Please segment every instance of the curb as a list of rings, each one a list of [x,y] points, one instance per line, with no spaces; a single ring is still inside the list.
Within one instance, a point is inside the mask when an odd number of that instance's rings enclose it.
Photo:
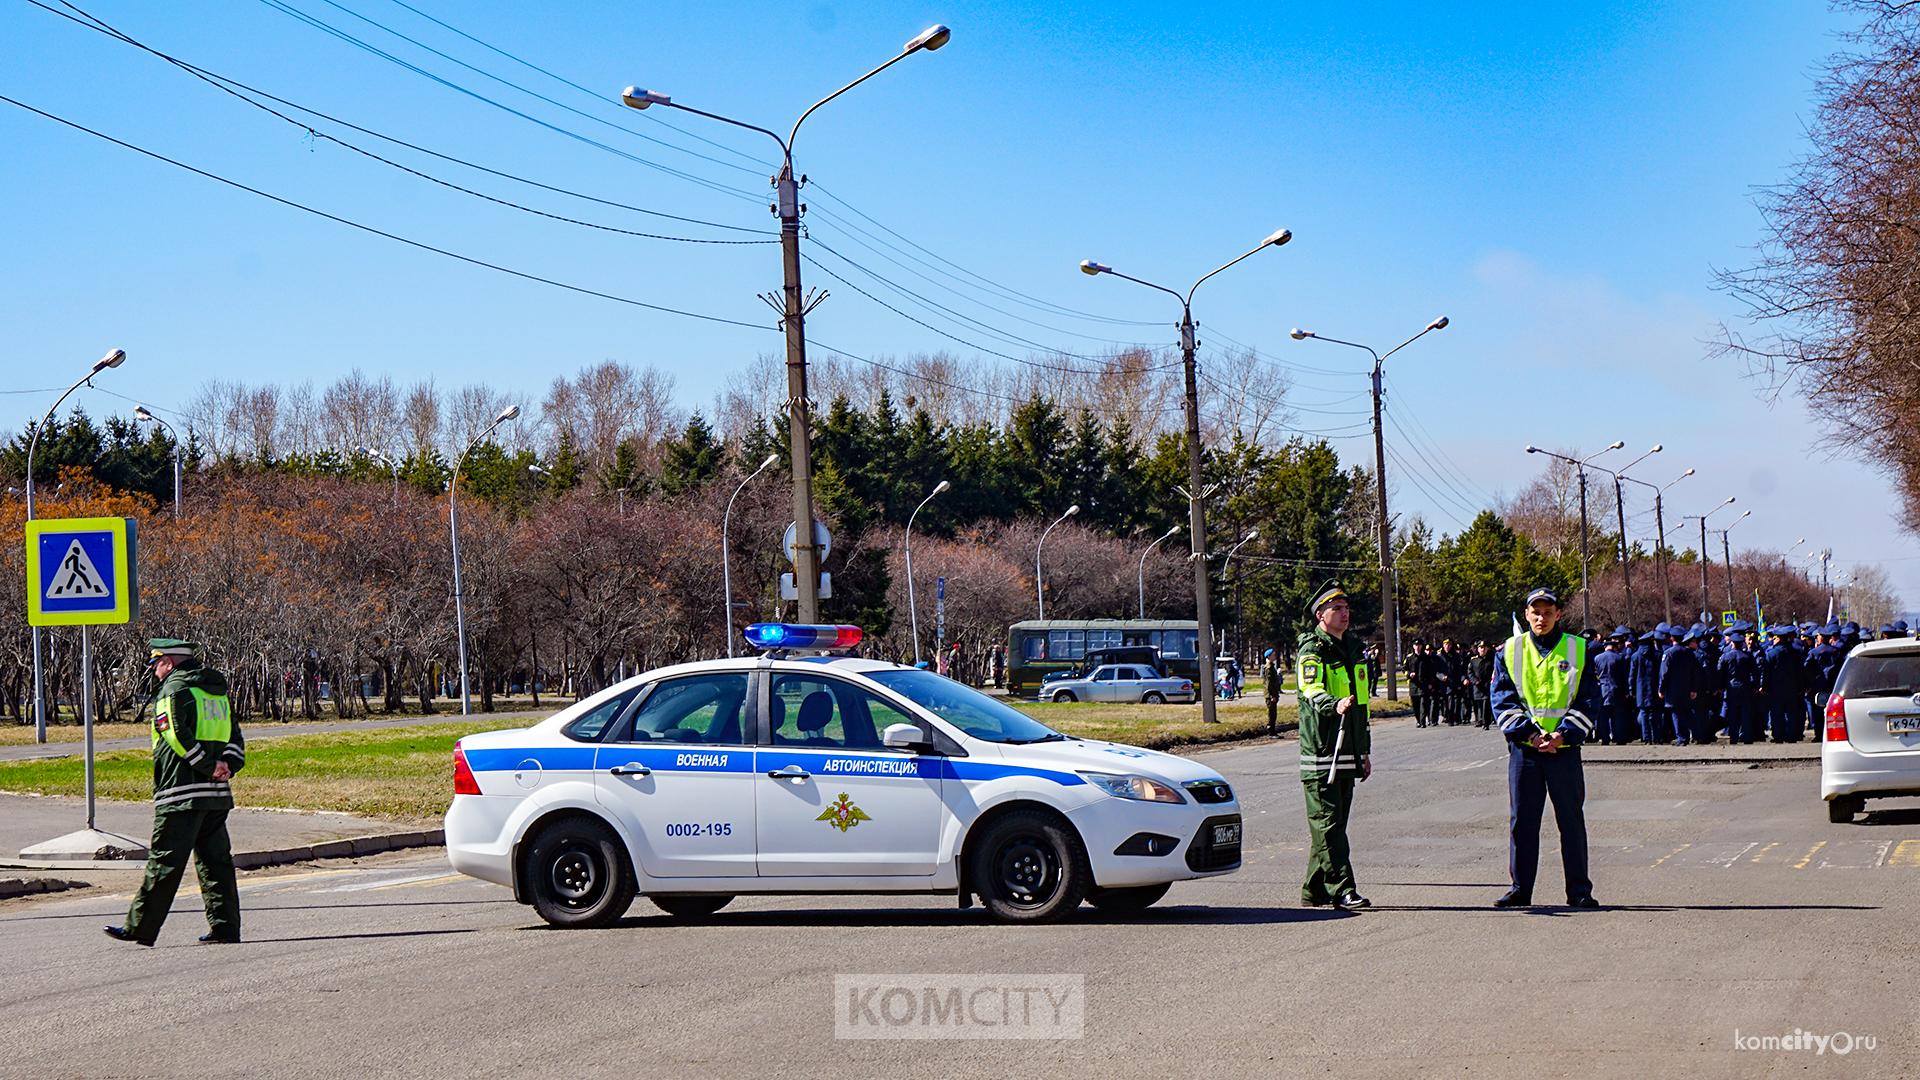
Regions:
[[[1607,758],[1583,757],[1583,764],[1589,766],[1680,767],[1702,765],[1737,765],[1752,768],[1769,768],[1819,766],[1822,759],[1815,757],[1769,757],[1625,758],[1615,757]]]
[[[24,896],[65,891],[91,887],[88,882],[54,878],[11,878],[0,878],[0,901]]]
[[[444,830],[419,831],[343,839],[312,845],[260,851],[236,853],[234,857],[236,868],[244,870],[337,858],[355,858],[391,851],[444,846]]]

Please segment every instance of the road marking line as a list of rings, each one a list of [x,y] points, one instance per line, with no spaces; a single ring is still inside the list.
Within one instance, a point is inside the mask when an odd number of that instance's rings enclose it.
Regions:
[[[1882,842],[1879,853],[1873,865],[1877,868],[1884,865],[1894,842],[1890,840]]]
[[[1892,866],[1920,866],[1920,839],[1910,839],[1900,841],[1888,858],[1885,865]]]
[[[1754,863],[1758,863],[1771,851],[1781,843],[1776,841],[1767,843],[1761,851],[1755,854],[1750,861]]]
[[[1650,867],[1658,867],[1669,859],[1692,846],[1691,843],[1685,843],[1676,848],[1672,851],[1653,862]]]
[[[366,891],[377,891],[411,886],[428,887],[447,884],[462,880],[470,880],[466,875],[459,873],[452,873],[424,879],[405,878],[368,887]]]
[[[359,882],[317,890],[316,893],[344,893],[417,883],[443,876],[437,871],[432,873],[413,875],[395,879],[391,878],[372,882]]]
[[[1739,852],[1726,858],[1723,867],[1728,868],[1743,858],[1751,851],[1758,846],[1758,842],[1753,842],[1748,844]]]
[[[1815,843],[1803,858],[1792,867],[1797,871],[1806,868],[1812,859],[1828,842],[1824,840]]]

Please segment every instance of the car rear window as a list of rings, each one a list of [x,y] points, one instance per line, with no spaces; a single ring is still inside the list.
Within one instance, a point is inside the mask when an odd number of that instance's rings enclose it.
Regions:
[[[1846,660],[1834,691],[1848,698],[1907,697],[1920,692],[1920,651],[1883,654],[1855,654]]]

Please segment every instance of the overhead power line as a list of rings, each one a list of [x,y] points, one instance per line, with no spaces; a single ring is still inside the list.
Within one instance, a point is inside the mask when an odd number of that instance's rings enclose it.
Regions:
[[[7,96],[0,95],[0,101],[149,158],[276,203],[377,236],[465,263],[572,292],[632,306],[704,321],[759,330],[778,329],[772,326],[684,310],[612,294],[514,269],[393,233],[291,200],[208,171],[123,140]]]

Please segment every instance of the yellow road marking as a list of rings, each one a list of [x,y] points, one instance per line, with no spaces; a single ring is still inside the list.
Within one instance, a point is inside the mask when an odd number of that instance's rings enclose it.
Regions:
[[[1651,865],[1651,867],[1657,867],[1665,862],[1693,845],[1690,843],[1685,843],[1676,848],[1672,851],[1656,860]]]
[[[1760,862],[1769,852],[1779,845],[1779,842],[1768,842],[1759,852],[1754,855],[1750,861],[1756,863]]]
[[[1920,866],[1920,839],[1910,839],[1900,841],[1886,861],[1887,866]]]
[[[1793,869],[1799,870],[1807,867],[1815,855],[1823,848],[1827,845],[1828,841],[1823,840],[1816,843],[1798,863],[1794,864]]]

